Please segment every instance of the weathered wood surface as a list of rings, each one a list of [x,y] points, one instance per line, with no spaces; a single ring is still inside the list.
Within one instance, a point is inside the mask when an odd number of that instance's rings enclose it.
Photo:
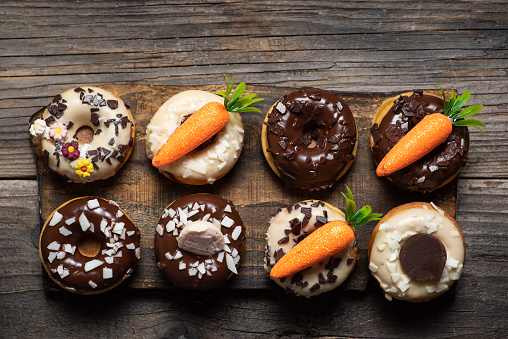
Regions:
[[[215,2],[107,1],[94,2],[2,1],[0,7],[0,162],[0,338],[124,337],[128,338],[267,337],[426,337],[507,338],[508,232],[506,226],[508,203],[508,49],[508,4],[503,1],[461,1],[417,2],[400,0],[378,2],[290,1]],[[41,267],[36,248],[40,224],[35,162],[26,130],[29,116],[54,95],[74,86],[89,84],[106,85],[221,86],[223,73],[234,73],[237,78],[253,86],[299,87],[305,84],[352,93],[388,93],[417,88],[432,88],[437,84],[460,91],[472,90],[471,104],[485,104],[481,118],[487,125],[486,134],[471,130],[470,158],[457,183],[457,218],[469,246],[466,266],[456,294],[448,294],[432,302],[421,304],[386,301],[372,280],[365,291],[337,290],[309,300],[287,297],[275,285],[263,290],[223,289],[211,292],[189,292],[179,290],[140,292],[126,288],[98,297],[85,298],[68,294],[43,292]],[[283,189],[276,197],[277,204],[289,194]],[[354,166],[343,182],[348,183],[354,173]],[[266,167],[268,180],[276,180]],[[340,184],[331,195],[335,197],[341,188]],[[260,198],[268,196],[263,192],[255,192]]]
[[[170,97],[184,90],[199,89],[215,92],[219,88],[197,87],[109,85],[104,88],[118,95],[130,106],[136,125],[136,141],[131,156],[122,169],[110,180],[94,182],[86,185],[65,182],[64,178],[52,172],[44,161],[40,149],[36,148],[38,155],[37,164],[41,213],[42,220],[46,220],[55,209],[67,201],[81,196],[94,195],[116,201],[139,228],[142,234],[141,249],[143,254],[133,279],[129,283],[129,288],[146,289],[171,287],[170,283],[161,275],[153,254],[153,239],[157,222],[165,207],[183,195],[206,192],[218,195],[232,201],[238,209],[247,228],[247,243],[240,269],[241,273],[230,281],[228,287],[238,289],[252,289],[269,288],[271,284],[263,268],[265,237],[269,218],[276,213],[279,207],[295,204],[306,199],[316,199],[328,202],[345,210],[345,201],[340,193],[346,191],[345,184],[353,190],[358,205],[369,204],[377,212],[384,214],[394,207],[412,201],[431,201],[455,216],[456,200],[456,182],[430,194],[416,194],[394,190],[388,181],[378,178],[375,174],[375,166],[370,154],[369,132],[372,118],[384,100],[394,96],[394,94],[356,94],[340,93],[352,111],[359,131],[357,155],[354,164],[347,173],[332,189],[316,192],[305,191],[288,187],[274,174],[264,159],[260,141],[261,129],[265,115],[260,113],[242,114],[245,133],[245,146],[238,162],[229,174],[212,185],[194,186],[174,183],[163,176],[153,167],[146,155],[145,144],[146,127],[156,110]],[[367,252],[369,238],[375,222],[368,226],[357,229],[360,259],[351,276],[342,288],[350,290],[365,290],[371,276],[368,269]],[[256,106],[266,113],[273,103],[296,89],[254,86],[249,86],[247,90],[266,100]],[[30,120],[41,118],[43,112],[39,111]],[[49,278],[48,288],[56,287]],[[431,91],[435,96],[440,93]]]

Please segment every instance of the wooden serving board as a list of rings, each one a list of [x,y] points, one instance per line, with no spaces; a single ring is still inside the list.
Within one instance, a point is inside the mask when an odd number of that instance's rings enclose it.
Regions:
[[[136,141],[130,158],[120,171],[111,179],[85,184],[69,183],[62,177],[49,170],[36,147],[41,218],[41,226],[54,209],[68,200],[82,196],[97,196],[116,201],[141,231],[141,258],[133,276],[118,287],[124,289],[157,290],[174,288],[162,275],[157,266],[153,250],[153,242],[156,224],[164,208],[171,202],[184,195],[203,192],[215,194],[232,201],[237,208],[247,229],[246,249],[238,275],[231,278],[225,288],[240,289],[276,289],[280,288],[266,276],[263,266],[265,235],[270,217],[276,213],[279,207],[308,199],[320,199],[345,210],[345,201],[341,194],[347,185],[352,189],[358,206],[370,204],[375,212],[386,214],[394,206],[413,201],[432,201],[452,215],[456,213],[456,181],[433,193],[427,195],[402,191],[394,187],[386,180],[375,176],[375,165],[370,154],[369,139],[371,118],[384,100],[396,94],[340,93],[349,106],[355,117],[359,131],[359,143],[355,162],[346,174],[333,188],[315,193],[287,187],[272,171],[265,160],[261,148],[260,137],[264,114],[250,112],[242,114],[245,130],[245,146],[238,162],[230,173],[212,185],[196,186],[174,183],[163,176],[153,167],[145,152],[145,129],[156,110],[170,97],[184,90],[197,89],[215,92],[220,87],[190,87],[131,85],[111,85],[102,87],[118,95],[131,107],[136,126]],[[352,274],[340,289],[364,291],[371,276],[367,266],[367,246],[375,221],[357,229],[360,257]],[[295,89],[255,86],[248,86],[247,91],[266,99],[255,105],[266,113],[273,103]],[[55,285],[45,273],[45,288],[49,290],[56,289]],[[32,121],[42,114],[42,110],[32,116]]]

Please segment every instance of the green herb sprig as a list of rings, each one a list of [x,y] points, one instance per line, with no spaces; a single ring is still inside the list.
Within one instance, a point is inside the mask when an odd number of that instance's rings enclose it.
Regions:
[[[454,126],[470,126],[478,129],[483,132],[483,130],[478,126],[485,127],[484,123],[477,119],[463,119],[474,115],[480,111],[484,107],[481,105],[473,105],[468,107],[464,109],[460,109],[467,103],[470,97],[470,91],[468,90],[461,95],[457,97],[453,90],[449,101],[447,105],[444,91],[442,87],[438,85],[442,93],[444,102],[444,114],[451,119]]]
[[[220,91],[222,90],[217,90],[216,93],[224,98],[224,105],[229,112],[234,112],[238,113],[247,112],[257,112],[262,113],[260,110],[254,107],[248,107],[256,102],[261,101],[265,99],[259,98],[255,98],[257,94],[249,94],[242,97],[243,93],[245,92],[246,86],[244,82],[241,82],[233,92],[234,82],[234,76],[233,74],[231,84],[229,81],[228,76],[224,75],[226,80],[227,86],[226,92]],[[229,99],[229,97],[232,91],[233,93]]]
[[[353,199],[353,194],[349,187],[346,185],[348,192],[348,197],[343,192],[342,194],[346,200],[346,208],[345,217],[348,224],[352,227],[358,227],[363,225],[370,221],[375,220],[381,220],[382,214],[376,213],[371,213],[372,209],[369,205],[363,206],[360,210],[356,211],[356,204]]]

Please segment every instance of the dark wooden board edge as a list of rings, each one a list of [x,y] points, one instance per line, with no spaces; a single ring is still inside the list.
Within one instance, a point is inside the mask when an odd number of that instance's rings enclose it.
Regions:
[[[432,201],[453,216],[455,216],[456,209],[457,183],[455,178],[450,184],[430,194],[422,194],[400,191],[397,190],[403,201]],[[359,249],[359,258],[351,276],[337,289],[344,291],[362,291],[366,290],[368,282],[372,279],[368,267],[367,253],[366,249]],[[43,207],[41,189],[44,176],[58,176],[47,167],[41,153],[35,138],[31,136],[32,144],[37,166],[37,177],[39,193],[40,219],[41,229],[44,223],[42,205]],[[254,285],[243,286],[233,278],[222,289],[279,289],[279,287],[265,276],[263,280]],[[156,291],[176,289],[168,282],[163,286],[143,286],[139,287],[132,283],[137,277],[137,269],[131,278],[117,287],[117,289],[122,289],[138,291],[152,290]],[[54,291],[58,292],[64,290],[51,280],[41,265],[43,272],[43,287],[45,291]],[[261,86],[256,86],[255,89],[258,95],[268,94],[275,90],[289,93],[296,88],[288,88]],[[368,93],[340,92],[341,96],[346,97],[359,95],[386,98],[392,97],[397,95],[397,93]],[[156,87],[163,88],[169,87],[176,88],[180,91],[191,89],[196,89],[213,91],[217,88],[214,86],[184,86],[149,86],[152,88]],[[146,89],[145,85],[111,85],[101,87],[113,92],[120,87]],[[30,123],[41,117],[45,106],[31,116]],[[383,185],[387,186],[388,191],[394,190],[385,179]],[[128,100],[124,100],[128,103],[131,104]],[[434,94],[438,94],[437,90]],[[120,93],[119,96],[123,98]]]

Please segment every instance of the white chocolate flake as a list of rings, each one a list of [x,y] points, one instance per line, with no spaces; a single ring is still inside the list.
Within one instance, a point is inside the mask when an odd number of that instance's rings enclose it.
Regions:
[[[96,259],[93,259],[93,260],[86,262],[84,268],[85,272],[88,272],[104,264],[104,262],[100,260]]]
[[[76,218],[74,217],[70,218],[65,220],[65,224],[70,225],[76,222]]]
[[[98,286],[96,283],[91,280],[89,280],[88,284],[94,289]]]
[[[88,208],[92,210],[97,208],[101,206],[100,205],[98,199],[91,199],[93,200],[88,200],[87,203]]]
[[[233,241],[237,241],[239,237],[241,234],[242,230],[242,226],[236,226],[231,235],[231,236],[233,240]]]
[[[58,251],[60,248],[60,244],[56,241],[54,241],[48,245],[47,248],[48,249],[54,251]]]
[[[104,280],[113,278],[113,270],[111,268],[105,267],[103,269],[103,278]]]
[[[54,214],[48,225],[50,226],[54,226],[58,224],[62,219],[63,218],[62,214],[61,214],[57,211],[56,210]]]
[[[78,220],[79,220],[80,225],[83,231],[87,231],[91,226],[91,224],[88,220],[83,212],[80,216]]]
[[[226,254],[226,263],[229,270],[235,274],[238,274],[235,263],[233,258],[230,254]]]
[[[59,233],[65,236],[68,236],[72,234],[72,232],[63,226],[61,228],[60,226]]]

